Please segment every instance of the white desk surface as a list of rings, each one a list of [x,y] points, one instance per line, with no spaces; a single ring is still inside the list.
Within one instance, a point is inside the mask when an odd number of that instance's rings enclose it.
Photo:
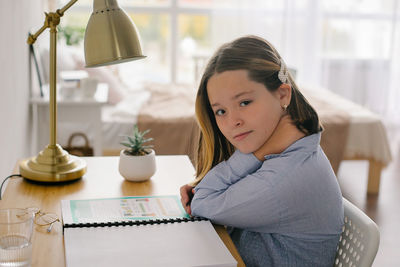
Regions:
[[[108,84],[104,83],[99,83],[94,97],[82,97],[79,93],[79,88],[76,89],[77,92],[73,96],[66,98],[58,94],[57,97],[57,105],[62,106],[70,106],[93,105],[105,105],[108,101]],[[49,96],[45,93],[45,97],[36,96],[32,98],[30,102],[39,106],[47,106],[49,102]],[[45,89],[44,92],[49,91]],[[75,89],[70,89],[73,90]]]

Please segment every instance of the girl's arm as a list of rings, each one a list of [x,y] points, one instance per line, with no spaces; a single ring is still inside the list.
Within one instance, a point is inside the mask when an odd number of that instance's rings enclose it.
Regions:
[[[278,216],[280,211],[277,207],[279,206],[279,192],[274,191],[274,184],[280,175],[284,175],[281,171],[277,172],[274,166],[279,163],[268,164],[270,167],[259,169],[263,163],[266,155],[279,154],[296,141],[305,136],[296,127],[292,122],[289,116],[285,115],[281,119],[278,125],[271,136],[264,145],[252,154],[244,154],[237,150],[229,160],[222,162],[216,166],[207,174],[196,188],[194,197],[191,204],[191,210],[193,215],[206,217],[218,223],[238,227],[252,227],[257,228],[271,223],[276,224]],[[262,209],[262,213],[258,212]]]
[[[270,184],[268,176],[275,179],[276,173],[270,170],[259,169],[263,163],[252,154],[244,154],[237,150],[229,160],[222,162],[209,171],[209,172],[195,188],[195,193],[191,203],[191,209],[192,215],[204,217],[208,218],[214,222],[220,224],[249,229],[253,228],[258,230],[262,227],[271,224],[277,224],[279,216],[278,204],[278,199],[275,195],[273,184]]]

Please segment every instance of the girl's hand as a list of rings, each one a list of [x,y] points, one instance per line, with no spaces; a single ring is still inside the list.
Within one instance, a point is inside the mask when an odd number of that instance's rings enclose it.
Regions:
[[[194,187],[191,186],[186,184],[187,185],[183,185],[180,189],[181,201],[183,207],[188,214],[191,215],[191,209],[190,204],[192,199],[194,195]]]
[[[304,137],[306,135],[300,131],[293,123],[289,115],[285,115],[281,117],[281,118],[277,126],[268,140],[258,149],[253,154],[261,161],[265,160],[264,156],[271,154],[277,154],[281,153],[288,147],[296,141]]]

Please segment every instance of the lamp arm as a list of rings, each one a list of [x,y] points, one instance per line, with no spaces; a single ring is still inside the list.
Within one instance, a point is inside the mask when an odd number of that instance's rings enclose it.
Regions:
[[[56,72],[57,66],[56,62],[57,32],[57,25],[59,25],[61,17],[64,15],[65,11],[79,0],[70,0],[63,8],[59,9],[55,12],[45,13],[45,21],[42,27],[33,35],[29,34],[27,42],[29,44],[33,44],[37,38],[45,29],[50,28],[50,50],[49,79],[49,110],[50,132],[50,141],[48,146],[50,149],[56,149],[57,147],[56,141],[57,133],[57,107],[56,94],[57,96],[56,87]]]
[[[62,8],[57,10],[56,12],[61,16],[63,16],[66,10],[70,8],[73,4],[74,4],[79,0],[72,0],[63,7]]]
[[[33,35],[29,33],[29,35],[27,41],[28,44],[31,45],[36,41],[38,36],[47,28],[48,28],[48,25],[46,25],[46,21],[43,26],[34,34]],[[48,15],[45,12],[46,16]]]
[[[34,34],[29,34],[28,38],[27,43],[31,45],[32,44],[36,41],[38,36],[47,28],[55,27],[60,23],[60,19],[69,8],[79,0],[72,0],[69,2],[63,7],[55,12],[45,13],[46,18],[43,26]]]

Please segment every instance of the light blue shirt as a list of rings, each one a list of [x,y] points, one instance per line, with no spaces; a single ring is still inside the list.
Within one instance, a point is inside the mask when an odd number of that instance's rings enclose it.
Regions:
[[[252,154],[244,154],[237,150],[228,160],[220,163],[213,168],[209,172],[195,188],[195,194],[191,204],[192,215],[209,218],[212,222],[228,226],[232,239],[247,267],[259,266],[333,266],[336,248],[343,225],[343,213],[342,196],[336,177],[326,156],[320,146],[320,132],[303,138],[297,141],[280,154],[267,155],[262,163]]]

